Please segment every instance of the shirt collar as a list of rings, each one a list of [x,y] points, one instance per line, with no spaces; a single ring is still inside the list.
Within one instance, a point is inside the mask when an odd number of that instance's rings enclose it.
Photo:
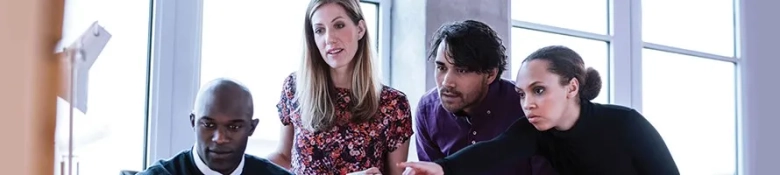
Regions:
[[[197,144],[193,144],[196,146],[193,146],[193,150],[191,151],[194,159],[194,161],[198,169],[205,175],[222,175],[222,174],[209,168],[202,160],[197,150]],[[245,160],[245,156],[242,156],[242,158],[238,166],[237,167],[230,175],[238,175],[242,174],[243,169]]]

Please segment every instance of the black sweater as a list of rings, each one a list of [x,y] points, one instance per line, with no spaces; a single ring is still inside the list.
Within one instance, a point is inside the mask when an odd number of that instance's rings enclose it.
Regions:
[[[165,161],[161,160],[156,163],[144,171],[137,174],[138,175],[203,175],[195,164],[191,150],[187,150],[182,152],[170,159]],[[245,155],[245,160],[242,175],[293,175],[291,173],[265,159],[264,159],[250,155]]]
[[[569,131],[559,131],[552,129],[545,131],[539,131],[525,118],[520,119],[501,135],[491,140],[470,146],[454,154],[436,162],[444,168],[445,174],[475,174],[489,169],[497,163],[520,158],[526,158],[536,154],[546,157],[557,172],[564,175],[575,174],[612,175],[678,175],[679,171],[665,143],[659,133],[643,116],[633,109],[612,105],[596,104],[583,100],[579,119]]]

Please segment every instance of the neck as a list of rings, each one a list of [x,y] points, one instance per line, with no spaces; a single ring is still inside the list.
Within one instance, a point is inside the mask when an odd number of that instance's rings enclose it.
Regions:
[[[347,89],[351,88],[352,82],[352,69],[345,67],[343,68],[331,68],[330,71],[330,75],[335,87],[339,88],[343,88]]]
[[[558,125],[554,128],[557,130],[562,131],[566,131],[571,129],[575,124],[578,120],[580,115],[581,104],[578,103],[580,102],[570,102],[566,110],[560,120]]]

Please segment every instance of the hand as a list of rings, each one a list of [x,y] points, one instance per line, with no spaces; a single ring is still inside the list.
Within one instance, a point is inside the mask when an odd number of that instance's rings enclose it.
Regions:
[[[349,173],[346,175],[381,175],[381,173],[379,169],[375,167],[373,167],[362,171]]]
[[[406,169],[403,174],[406,175],[442,175],[444,174],[443,170],[441,166],[435,163],[429,162],[402,162],[397,165],[397,166],[402,167],[406,167]]]

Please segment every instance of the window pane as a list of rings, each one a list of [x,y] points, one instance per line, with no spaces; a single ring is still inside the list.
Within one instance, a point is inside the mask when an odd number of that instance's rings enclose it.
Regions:
[[[584,31],[599,34],[608,34],[609,9],[608,9],[608,0],[554,0],[511,0],[511,19],[518,20],[542,24],[571,29]]]
[[[211,80],[220,77],[228,77],[239,81],[248,87],[253,95],[255,107],[255,115],[260,121],[256,130],[248,144],[247,153],[255,155],[264,156],[275,150],[280,133],[281,123],[275,106],[279,99],[284,79],[291,73],[298,69],[303,47],[303,24],[306,7],[309,1],[303,0],[292,0],[288,1],[280,1],[272,7],[262,1],[204,1],[201,70],[200,81],[202,85]],[[369,34],[374,43],[377,43],[377,8],[376,4],[361,3]]]
[[[592,67],[600,73],[602,80],[602,89],[598,96],[594,101],[600,103],[607,103],[609,98],[608,90],[609,82],[608,70],[609,62],[609,54],[608,45],[606,42],[567,36],[518,28],[512,28],[512,41],[511,48],[512,53],[511,66],[512,78],[515,79],[522,63],[522,60],[536,50],[546,46],[555,45],[564,45],[574,50],[583,58],[586,67]]]
[[[118,174],[120,170],[142,170],[145,157],[145,132],[147,76],[150,5],[149,1],[109,1],[87,0],[66,1],[66,8],[63,32],[68,43],[82,34],[93,22],[98,21],[113,36],[93,65],[88,75],[87,96],[88,104],[86,114],[79,112],[74,112],[74,135],[73,139],[74,163],[74,175],[77,162],[80,175],[95,175]],[[57,158],[60,159],[67,155],[67,140],[59,140],[67,137],[68,105],[58,106]]]
[[[682,174],[735,174],[736,163],[735,82],[735,67],[733,63],[644,49],[643,53],[642,72],[643,113],[662,135],[674,158]]]
[[[660,44],[726,56],[733,57],[735,44],[734,35],[735,30],[733,0],[718,0],[704,1],[682,0],[644,0],[642,3],[642,37],[644,41],[653,43]]]
[[[378,46],[378,35],[379,37],[378,28],[378,5],[373,3],[361,3],[361,9],[362,9],[368,31],[371,31],[370,34],[372,45],[376,50],[373,52],[377,52],[379,47]],[[379,62],[380,64],[378,65],[381,65],[381,61]]]

